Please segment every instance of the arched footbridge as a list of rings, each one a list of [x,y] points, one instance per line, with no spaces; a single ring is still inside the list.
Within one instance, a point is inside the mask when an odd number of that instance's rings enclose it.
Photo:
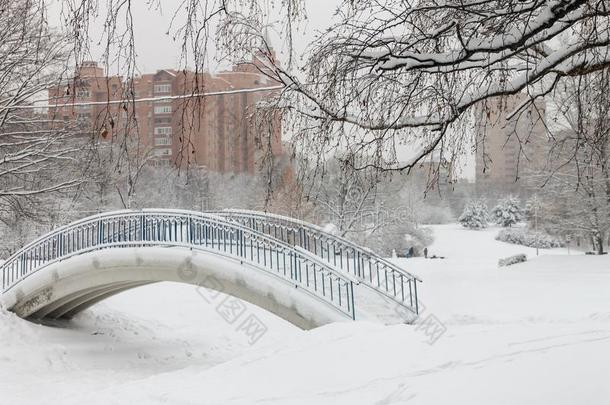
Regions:
[[[23,318],[38,319],[68,318],[111,296],[132,288],[160,281],[172,281],[193,284],[240,298],[263,308],[305,329],[336,321],[367,319],[389,323],[412,322],[418,314],[417,278],[394,264],[347,240],[327,233],[317,226],[291,218],[254,211],[230,210],[204,213],[180,210],[147,209],[115,211],[88,217],[52,231],[22,248],[0,265],[2,293],[0,298],[2,305]]]

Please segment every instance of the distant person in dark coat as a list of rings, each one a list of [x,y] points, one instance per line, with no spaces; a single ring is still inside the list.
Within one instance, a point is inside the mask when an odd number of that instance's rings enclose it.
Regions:
[[[409,249],[409,257],[414,257],[414,249],[415,248],[411,247]]]
[[[427,258],[428,254],[428,250],[426,246],[423,251],[424,253],[425,258]]]

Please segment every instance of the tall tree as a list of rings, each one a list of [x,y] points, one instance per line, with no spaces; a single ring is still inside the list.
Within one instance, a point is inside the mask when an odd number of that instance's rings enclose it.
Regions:
[[[542,191],[551,208],[548,219],[558,231],[565,233],[575,233],[584,235],[591,240],[592,245],[597,253],[603,253],[610,230],[610,68],[589,75],[578,77],[562,83],[561,92],[556,93],[555,102],[556,108],[554,120],[557,124],[553,134],[555,140],[550,150],[550,158],[545,170],[536,176],[537,184],[543,186]]]
[[[76,163],[86,150],[87,140],[75,138],[78,127],[77,123],[69,121],[59,123],[48,119],[46,112],[33,109],[31,103],[59,77],[67,56],[65,43],[60,36],[52,31],[46,22],[43,3],[33,1],[23,1],[0,0],[0,77],[0,214],[21,213],[34,201],[50,193],[62,192],[83,182]]]

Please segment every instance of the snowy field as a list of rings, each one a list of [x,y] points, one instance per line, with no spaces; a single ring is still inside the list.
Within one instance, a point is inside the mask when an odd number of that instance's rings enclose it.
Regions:
[[[252,345],[248,335],[223,319],[209,296],[189,285],[160,283],[129,291],[99,304],[62,328],[35,325],[5,312],[0,312],[0,404],[141,404],[158,403],[181,404],[601,404],[610,401],[610,283],[610,256],[594,257],[556,249],[535,254],[535,250],[493,240],[498,230],[468,231],[456,225],[434,226],[436,241],[429,251],[446,259],[397,259],[406,268],[425,280],[420,289],[423,311],[420,324],[388,326],[363,322],[338,323],[305,332],[249,304],[246,313],[258,316],[268,331]],[[505,268],[497,268],[497,259],[518,253],[527,253],[529,262]]]

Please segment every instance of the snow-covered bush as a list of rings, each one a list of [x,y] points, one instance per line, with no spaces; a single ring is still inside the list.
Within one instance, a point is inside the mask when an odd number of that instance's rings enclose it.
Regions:
[[[488,220],[489,216],[488,212],[487,207],[484,201],[480,200],[469,202],[465,207],[463,212],[458,220],[464,227],[472,229],[480,229],[488,227]]]
[[[501,267],[513,265],[519,263],[524,262],[528,259],[527,258],[525,254],[519,254],[511,256],[510,256],[506,258],[498,260],[498,266]]]
[[[563,245],[562,241],[554,237],[543,232],[535,232],[527,229],[505,229],[499,232],[495,239],[501,241],[509,243],[521,245],[529,247],[548,248],[555,248],[562,247]]]
[[[495,223],[504,227],[510,227],[515,224],[521,222],[524,218],[524,211],[520,206],[520,202],[518,198],[511,196],[506,197],[506,198],[499,200],[497,205],[492,209],[491,216]]]

